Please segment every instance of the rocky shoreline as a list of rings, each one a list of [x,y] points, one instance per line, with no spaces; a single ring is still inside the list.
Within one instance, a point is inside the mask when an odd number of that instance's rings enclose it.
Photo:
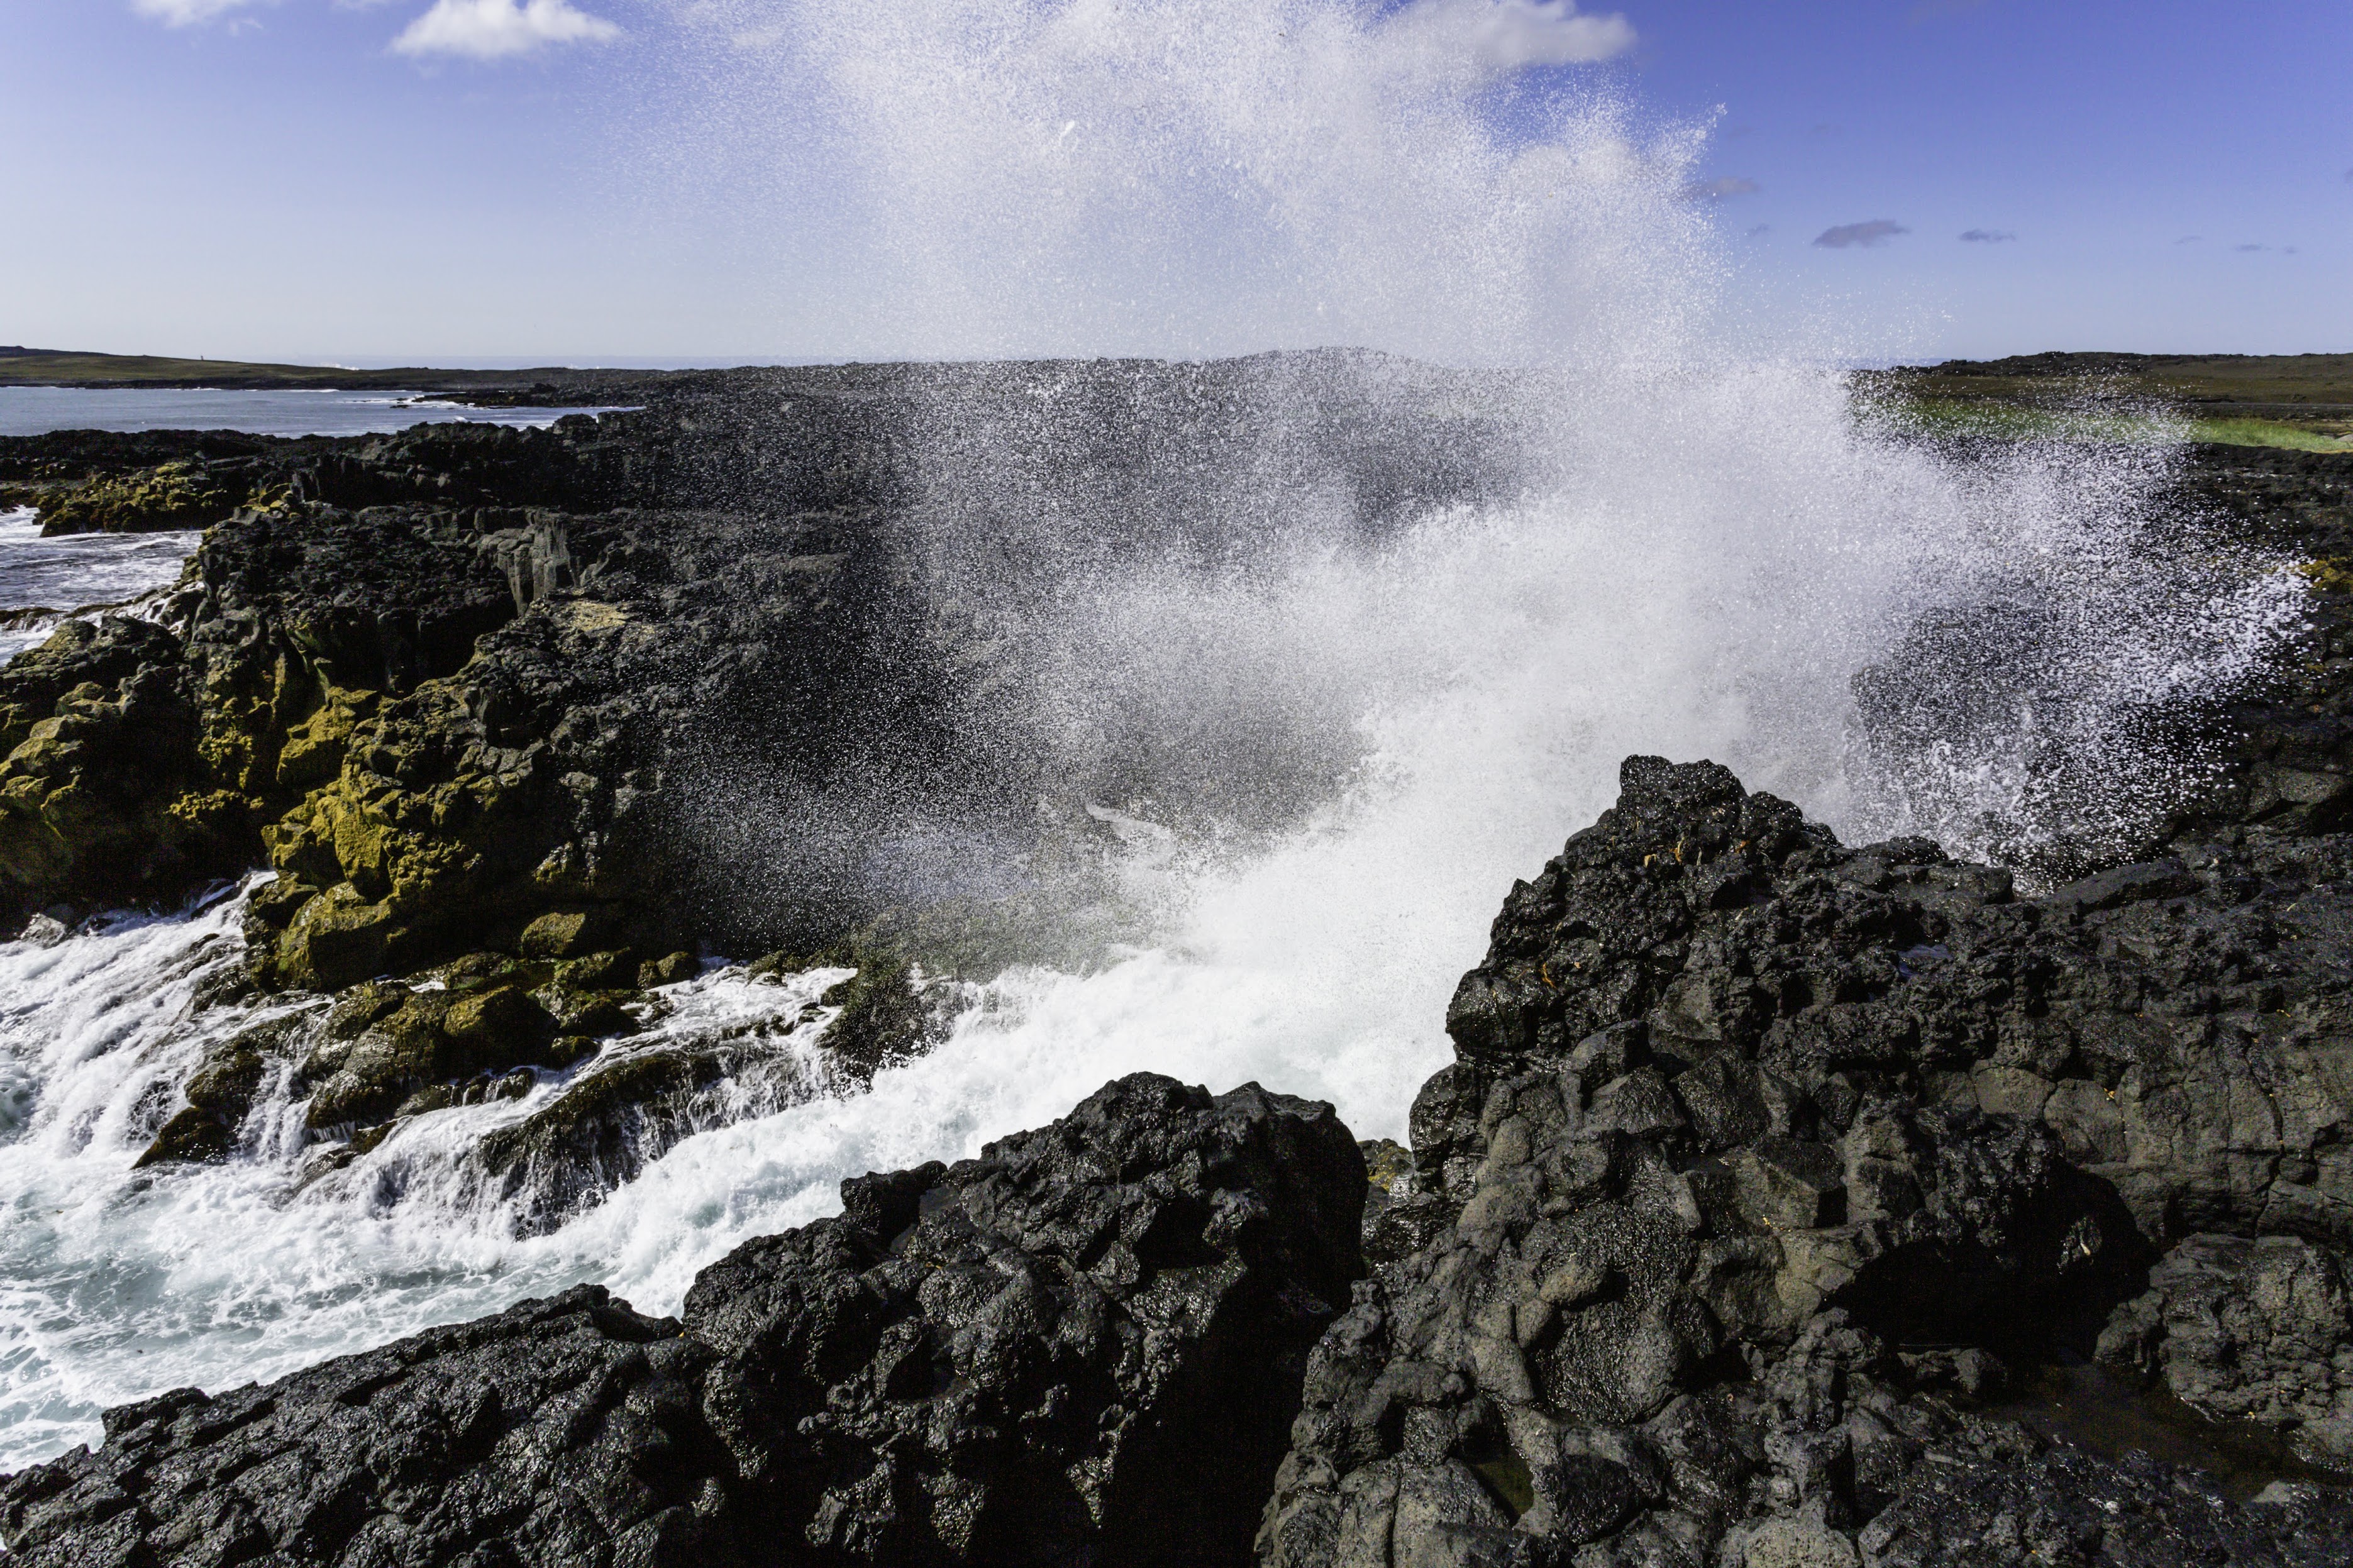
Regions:
[[[676,1321],[582,1290],[216,1397],[185,1391],[109,1414],[106,1443],[0,1481],[0,1538],[26,1563],[1152,1563],[1840,1565],[2353,1562],[2353,756],[2347,714],[2353,460],[2204,447],[2174,480],[2183,499],[2306,571],[2315,621],[2295,660],[2219,715],[2228,769],[2128,854],[2034,889],[1918,838],[1853,847],[1715,765],[1629,758],[1617,805],[1512,893],[1446,1018],[1457,1058],[1414,1102],[1411,1150],[1359,1148],[1325,1106],[1137,1076],[971,1162],[846,1182],[843,1216],[748,1244],[702,1274]],[[1037,804],[1126,766],[1114,737],[1089,773],[981,719],[1020,654],[1018,607],[980,590],[923,518],[913,436],[943,401],[980,423],[1007,388],[931,370],[678,376],[638,412],[528,431],[439,427],[360,441],[66,436],[0,443],[0,482],[44,486],[77,526],[187,526],[189,496],[230,497],[179,587],[131,613],[74,622],[0,672],[0,914],[61,930],[107,902],[168,900],[266,862],[235,990],[333,994],[214,1049],[160,1119],[144,1163],[227,1158],[260,1084],[291,1069],[326,1156],[627,1035],[701,952],[770,952],[750,973],[841,965],[828,1041],[848,1074],[923,1048],[931,1022],[887,885],[846,876],[821,842],[754,853],[695,784],[729,769],[721,735],[797,801],[881,800],[905,819],[945,777],[999,854],[1050,855]],[[1128,533],[1087,549],[1227,550],[1214,489],[1141,489],[1134,467],[1211,455],[1261,390],[1213,366],[1064,368]],[[2037,1392],[2088,1373],[2263,1456],[2261,1486],[2049,1435]],[[1493,427],[1457,415],[1395,417],[1318,458],[1373,521],[1494,481],[1458,453]],[[716,1050],[638,1058],[505,1152],[608,1182],[617,1127],[742,1069]],[[1364,424],[1346,378],[1319,382],[1330,431]],[[1029,532],[1000,545],[1067,555],[1073,540]]]

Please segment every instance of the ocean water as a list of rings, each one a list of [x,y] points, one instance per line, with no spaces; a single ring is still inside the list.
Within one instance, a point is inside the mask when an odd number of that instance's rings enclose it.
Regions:
[[[37,513],[30,508],[0,510],[0,662],[47,638],[64,616],[85,606],[123,605],[175,583],[201,536],[200,531],[172,531],[135,534],[90,534],[42,538]]]
[[[975,1153],[989,1138],[1050,1120],[1114,1075],[1150,1068],[1223,1090],[1246,1081],[1333,1101],[1360,1136],[1401,1135],[1414,1089],[1448,1058],[1442,1011],[1506,891],[1611,802],[1625,753],[1715,758],[1856,839],[1921,830],[1964,852],[2128,831],[2201,777],[2202,759],[2150,744],[2147,714],[2244,680],[2298,619],[2298,580],[2225,551],[2171,548],[2192,521],[2162,510],[2168,451],[2036,448],[1963,455],[1895,437],[1821,364],[1870,348],[1831,341],[1762,352],[1744,329],[1745,291],[1705,210],[1682,198],[1704,129],[1658,124],[1556,72],[1596,37],[1567,7],[1517,6],[1506,30],[1461,0],[1193,0],[1116,8],[1074,0],[920,0],[901,8],[809,0],[789,64],[741,47],[714,72],[711,117],[786,124],[824,104],[823,150],[872,208],[876,252],[934,353],[1357,342],[1454,364],[1522,367],[1498,499],[1353,529],[1355,497],[1302,479],[1282,403],[1228,449],[1217,503],[1255,545],[1215,563],[955,548],[976,518],[1083,544],[1111,499],[1034,456],[1057,447],[1052,401],[981,437],[950,408],[910,478],[914,518],[938,533],[961,615],[1003,616],[1023,648],[987,717],[1011,744],[1073,756],[1139,727],[1170,768],[1265,795],[1250,828],[1161,814],[1151,777],[1092,807],[1137,920],[1086,963],[1020,968],[945,993],[955,1017],[936,1049],[850,1086],[824,1069],[824,971],[769,987],[721,963],[678,988],[655,1039],[754,1039],[745,1069],[626,1182],[549,1222],[543,1192],[486,1181],[477,1140],[577,1080],[548,1074],[522,1102],[437,1111],[324,1177],[282,1081],[217,1166],[132,1169],[206,1047],[254,1022],[315,1016],[319,998],[196,1008],[206,976],[236,962],[241,887],[191,906],[0,944],[0,1469],[95,1438],[105,1405],[188,1384],[216,1389],[589,1279],[652,1311],[675,1310],[696,1270],[738,1241],[829,1213],[844,1175]],[[1857,673],[1899,663],[1923,618],[2000,613],[2061,656],[1905,670],[1957,696],[1968,725],[1876,746],[1854,699]],[[710,814],[805,831],[750,780],[709,778]],[[2120,786],[2052,804],[2036,773],[2055,748]]]
[[[169,389],[100,389],[42,386],[0,386],[0,436],[25,436],[71,429],[130,432],[154,430],[229,430],[278,437],[350,436],[394,432],[422,423],[464,422],[543,428],[565,415],[613,412],[609,407],[476,408],[455,404],[411,400],[419,395],[392,391]]]

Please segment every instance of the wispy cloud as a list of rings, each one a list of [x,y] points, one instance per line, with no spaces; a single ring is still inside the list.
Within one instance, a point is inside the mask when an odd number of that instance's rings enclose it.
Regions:
[[[2241,253],[2252,253],[2266,251],[2271,247],[2261,243],[2242,243],[2233,247],[2234,251]]]
[[[436,0],[431,8],[410,24],[391,44],[396,52],[413,56],[448,55],[486,60],[517,57],[554,44],[607,42],[620,37],[620,29],[611,22],[579,10],[567,0]]]
[[[136,14],[160,20],[171,26],[184,26],[203,23],[258,2],[254,0],[133,0],[132,9]]]
[[[1634,29],[1622,15],[1593,16],[1579,14],[1573,0],[1420,0],[1396,12],[1384,29],[1394,42],[1435,59],[1467,60],[1481,71],[1504,75],[1529,68],[1599,62],[1623,53],[1638,41]]]
[[[2181,246],[2202,242],[2202,235],[2183,235],[2172,243],[2176,246]]]
[[[1975,228],[1960,233],[1957,237],[1965,243],[1991,244],[2013,242],[2018,238],[2016,232]]]
[[[1894,237],[1910,233],[1907,227],[1892,220],[1883,218],[1833,226],[1825,230],[1811,242],[1814,246],[1831,248],[1865,247],[1883,245]]]
[[[1724,176],[1710,180],[1694,182],[1684,186],[1683,194],[1688,199],[1699,201],[1717,201],[1757,193],[1761,188],[1754,179],[1737,176]]]

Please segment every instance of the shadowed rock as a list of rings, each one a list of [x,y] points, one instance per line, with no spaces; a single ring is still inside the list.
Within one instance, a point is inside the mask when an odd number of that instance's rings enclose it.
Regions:
[[[991,1144],[978,1160],[845,1182],[843,1216],[747,1244],[699,1276],[681,1321],[643,1317],[591,1287],[215,1397],[186,1390],[108,1414],[106,1443],[0,1481],[0,1536],[26,1568],[218,1564],[633,1564],[669,1568],[784,1563],[1207,1563],[1240,1562],[1296,1405],[1305,1356],[1360,1269],[1356,1238],[1366,1180],[1362,1155],[1329,1108],[1245,1088],[1219,1097],[1148,1074],[1109,1084],[1059,1123]]]
[[[2210,1562],[2293,1562],[2297,1531],[2353,1518],[2342,1502],[2304,1500],[2264,1513],[2076,1455],[2049,1456],[2019,1428],[1967,1414],[2002,1382],[2004,1359],[2089,1350],[2114,1309],[2139,1293],[2158,1249],[2212,1215],[2246,1233],[2291,1230],[2197,1276],[2158,1270],[2158,1295],[2125,1310],[2144,1359],[2202,1368],[2219,1404],[2218,1350],[2172,1343],[2189,1296],[2236,1301],[2232,1321],[2282,1359],[2270,1375],[2297,1382],[2321,1352],[2342,1235],[2332,1151],[2348,1113],[2348,931],[2331,841],[2211,847],[2022,901],[2004,871],[1955,863],[1924,839],[1851,848],[1719,766],[1631,758],[1618,805],[1504,902],[1486,960],[1462,980],[1448,1018],[1458,1059],[1427,1084],[1412,1109],[1413,1189],[1372,1219],[1367,1251],[1378,1267],[1311,1360],[1302,1412],[1258,1541],[1269,1568],[1448,1563],[1822,1564],[2147,1561],[2151,1541],[2236,1542]],[[2109,1473],[2140,1512],[2101,1535],[2066,1489]],[[2311,1420],[2320,1410],[2266,1411],[2255,1368],[2230,1413]],[[2266,1279],[2305,1289],[2294,1309],[2254,1310]]]

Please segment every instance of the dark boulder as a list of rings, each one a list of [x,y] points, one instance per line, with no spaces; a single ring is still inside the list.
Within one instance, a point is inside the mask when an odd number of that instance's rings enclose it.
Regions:
[[[2244,1230],[2334,1234],[2333,1149],[2346,1115],[2348,950],[2329,841],[2202,847],[2025,901],[2001,870],[1957,863],[1918,838],[1852,848],[1716,765],[1629,759],[1618,804],[1504,902],[1486,960],[1461,982],[1448,1019],[1458,1059],[1427,1084],[1411,1110],[1413,1179],[1369,1227],[1376,1271],[1311,1361],[1302,1414],[1258,1540],[1269,1568],[1405,1563],[1858,1564],[1933,1518],[1941,1563],[2026,1560],[1968,1555],[1956,1542],[2003,1539],[1996,1497],[2060,1487],[2042,1471],[1938,1489],[1936,1466],[1968,1466],[1980,1426],[2026,1443],[2021,1429],[1966,1414],[2009,1382],[2006,1363],[2089,1352],[2120,1303],[2140,1336],[2112,1352],[2165,1370],[2195,1360],[2220,1392],[2213,1336],[2168,1350],[2187,1289],[2147,1269],[2190,1216],[2222,1215]],[[2326,1261],[2279,1238],[2253,1243],[2274,1286],[2201,1287],[2240,1303],[2232,1323],[2279,1360],[2249,1372],[2230,1413],[2253,1415],[2281,1381],[2316,1391],[2269,1419],[2318,1420],[2336,1392],[2308,1363],[2330,1348]],[[2259,1554],[2282,1531],[2222,1498],[2155,1508],[2157,1523],[2113,1540],[2229,1539]],[[2290,921],[2311,938],[2284,952]]]
[[[0,1482],[0,1524],[13,1562],[47,1568],[112,1568],[257,1562],[346,1564],[565,1563],[725,1564],[742,1561],[727,1526],[723,1454],[700,1411],[700,1381],[717,1357],[669,1320],[645,1319],[591,1286],[473,1323],[438,1330],[281,1379],[210,1397],[188,1389],[108,1413],[105,1443]]]
[[[2160,1380],[2174,1396],[2216,1420],[2251,1420],[2281,1431],[2306,1459],[2321,1466],[2353,1469],[2353,1312],[2348,1310],[2352,1274],[2341,1251],[2295,1236],[2237,1237],[2200,1235],[2187,1238],[2149,1273],[2149,1290],[2117,1312],[2098,1342],[2099,1358],[2110,1366]]]
[[[1358,1272],[1356,1232],[1366,1184],[1361,1154],[1330,1110],[1247,1087],[1219,1098],[1148,1074],[1112,1084],[1052,1127],[995,1143],[979,1159],[923,1179],[845,1184],[846,1218],[749,1244],[701,1276],[684,1310],[690,1332],[730,1353],[711,1382],[707,1405],[743,1465],[771,1485],[778,1527],[835,1558],[881,1563],[1201,1563],[1244,1561],[1260,1504],[1287,1438],[1306,1356]]]
[[[26,1568],[218,1563],[571,1565],[717,1568],[774,1563],[1240,1563],[1291,1424],[1307,1354],[1360,1270],[1356,1237],[1366,1184],[1362,1155],[1328,1108],[1244,1088],[1219,1097],[1148,1074],[1110,1084],[1059,1123],[991,1144],[978,1160],[845,1182],[843,1215],[742,1247],[697,1279],[681,1321],[644,1318],[590,1287],[213,1398],[189,1390],[109,1413],[106,1443],[0,1481],[0,1536]]]

